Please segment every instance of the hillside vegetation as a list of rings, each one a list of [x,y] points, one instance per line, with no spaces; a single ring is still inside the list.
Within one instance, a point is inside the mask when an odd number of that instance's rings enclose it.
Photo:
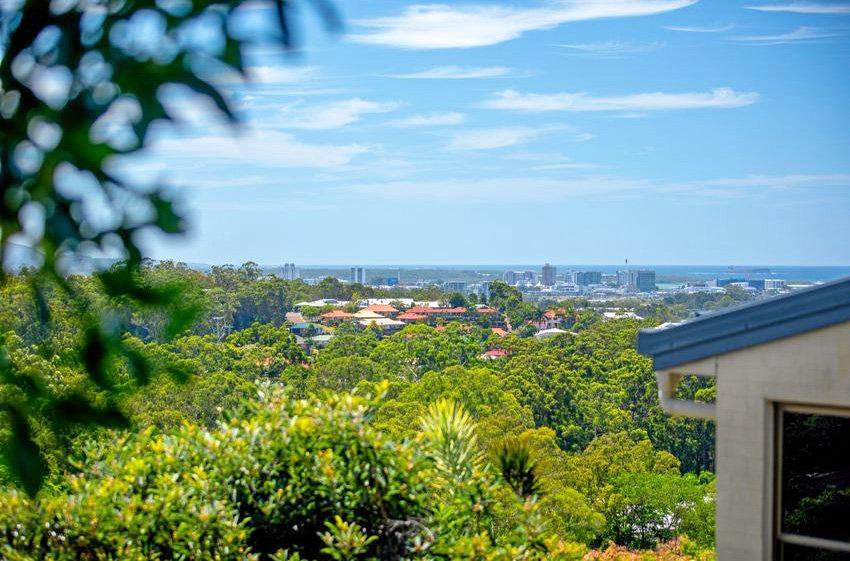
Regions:
[[[15,470],[0,471],[0,559],[55,559],[712,559],[714,520],[713,425],[669,416],[660,410],[651,362],[634,351],[636,331],[658,320],[602,320],[594,313],[575,309],[572,332],[542,340],[513,333],[503,337],[481,324],[454,322],[410,325],[391,335],[343,322],[325,348],[304,350],[284,319],[295,302],[323,297],[352,300],[381,295],[368,288],[329,280],[317,286],[261,276],[254,267],[218,268],[205,275],[170,263],[144,268],[144,284],[183,286],[183,303],[197,309],[195,322],[172,338],[161,312],[113,300],[94,277],[69,278],[92,302],[102,302],[128,354],[107,363],[108,393],[88,376],[74,350],[87,335],[74,319],[78,312],[59,290],[35,298],[27,274],[7,278],[1,292],[0,322],[4,347],[2,401],[27,407],[41,462],[49,475],[36,495],[30,497]],[[517,321],[536,312],[507,293],[490,300]],[[699,400],[713,400],[714,388],[689,379],[681,391]],[[4,418],[0,427],[8,467],[17,460],[10,423]],[[68,423],[55,423],[57,403],[61,404]],[[495,358],[483,354],[494,347],[506,352]]]

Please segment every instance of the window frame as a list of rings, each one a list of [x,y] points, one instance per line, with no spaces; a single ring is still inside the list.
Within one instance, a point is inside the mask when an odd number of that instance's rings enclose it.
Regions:
[[[784,413],[796,413],[814,415],[824,415],[850,418],[850,408],[824,405],[814,405],[776,402],[774,408],[774,423],[772,484],[773,490],[773,517],[771,546],[773,550],[773,558],[777,561],[782,561],[782,544],[810,547],[833,552],[850,553],[850,542],[841,541],[796,534],[787,533],[782,531],[782,465],[783,447]]]

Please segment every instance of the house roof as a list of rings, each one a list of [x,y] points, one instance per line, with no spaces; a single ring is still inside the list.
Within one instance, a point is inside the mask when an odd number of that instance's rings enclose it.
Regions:
[[[534,336],[537,338],[547,338],[551,336],[567,333],[567,331],[562,329],[556,328],[551,328],[549,329],[545,329],[537,332]]]
[[[298,322],[300,323],[295,323],[290,326],[290,329],[302,330],[311,328],[311,327],[321,331],[322,327],[318,324],[309,322]]]
[[[365,309],[373,312],[380,313],[397,313],[399,310],[394,307],[390,305],[382,304],[370,304]]]
[[[386,319],[385,317],[373,311],[364,309],[357,312],[353,314],[353,317],[359,319],[377,319],[382,318]]]
[[[500,357],[507,356],[508,352],[504,349],[498,348],[490,349],[484,352],[484,355],[491,357]]]
[[[508,336],[508,332],[504,329],[500,328],[493,327],[495,328],[491,328],[492,333],[497,335],[500,336]]]
[[[475,311],[480,314],[497,314],[498,310],[494,308],[486,306],[480,306],[482,307],[477,307]]]
[[[640,331],[638,337],[638,349],[642,354],[652,357],[655,369],[663,369],[818,329],[850,320],[850,277],[848,277],[785,295],[742,305],[724,311],[712,313],[681,324],[665,328],[645,329]]]
[[[371,325],[376,325],[382,327],[405,326],[404,322],[395,320],[389,318],[381,317],[371,319],[361,320],[357,323],[367,327]]]
[[[405,312],[398,315],[397,318],[399,320],[414,321],[426,319],[427,317],[426,315],[417,313],[409,312]]]
[[[407,312],[421,314],[464,314],[468,311],[464,307],[446,308],[439,308],[419,306],[416,306],[409,309]]]
[[[340,310],[336,309],[323,314],[319,317],[326,319],[333,319],[350,318],[354,316],[354,314]]]

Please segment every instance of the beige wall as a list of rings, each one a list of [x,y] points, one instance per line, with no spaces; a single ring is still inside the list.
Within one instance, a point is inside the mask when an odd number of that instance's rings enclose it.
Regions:
[[[773,407],[776,402],[850,407],[850,322],[847,322],[677,367],[671,370],[717,377],[717,548],[719,561],[769,560],[771,553],[773,442]]]

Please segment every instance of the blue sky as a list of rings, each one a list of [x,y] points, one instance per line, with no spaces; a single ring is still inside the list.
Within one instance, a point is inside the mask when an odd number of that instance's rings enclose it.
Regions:
[[[225,74],[216,76],[244,122],[234,134],[201,103],[177,90],[169,95],[171,107],[185,122],[177,128],[162,127],[146,155],[120,167],[138,178],[164,178],[171,182],[190,215],[191,234],[176,241],[149,240],[149,251],[155,257],[212,263],[254,261],[266,264],[391,263],[408,264],[539,262],[669,264],[850,264],[850,2],[773,0],[727,1],[689,0],[457,2],[427,5],[398,0],[336,1],[345,21],[345,33],[330,36],[307,9],[299,15],[302,50],[287,57],[271,42],[261,40],[249,51],[249,85]],[[245,9],[239,29],[261,39],[269,27],[270,12],[259,3]]]

